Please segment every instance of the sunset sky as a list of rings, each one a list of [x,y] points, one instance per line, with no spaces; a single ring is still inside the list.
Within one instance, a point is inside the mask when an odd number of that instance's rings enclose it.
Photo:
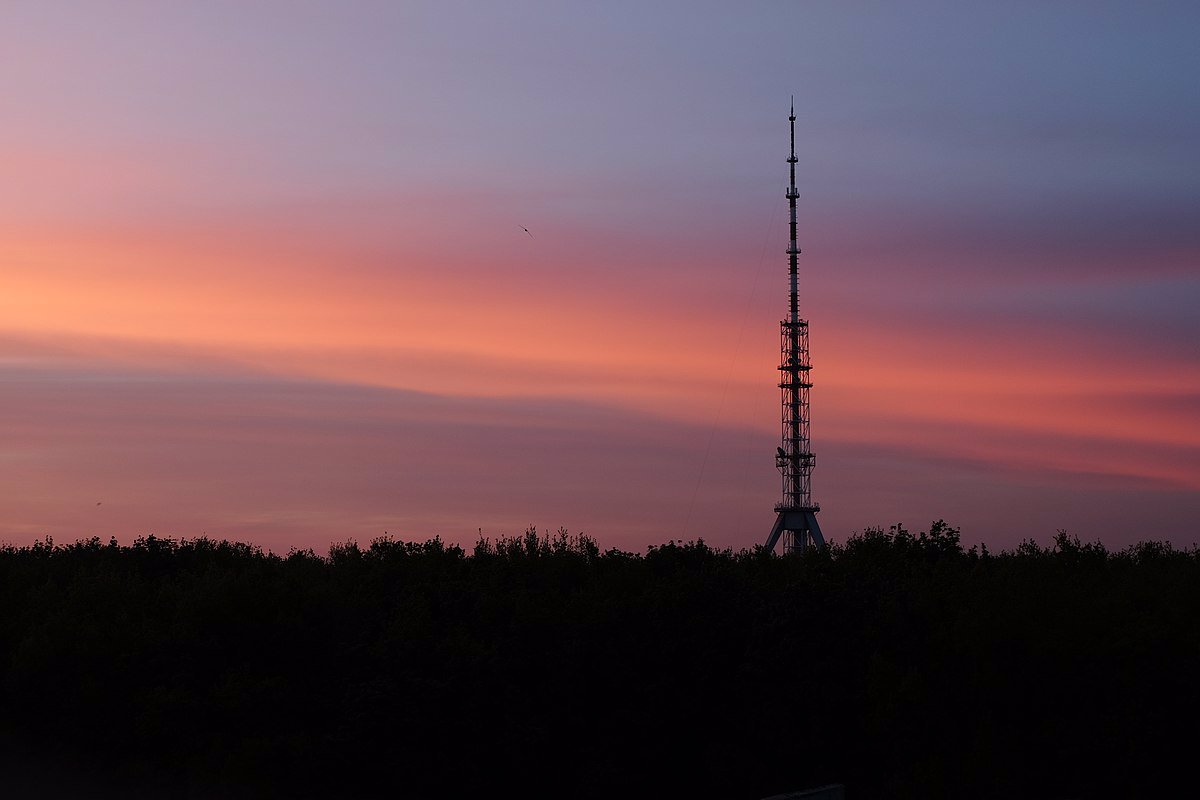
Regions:
[[[772,460],[779,435],[778,323],[786,308],[788,98],[796,95],[802,314],[811,321],[814,495],[827,539],[901,521],[916,530],[941,517],[994,549],[1067,531],[1115,547],[1143,539],[1200,542],[1200,8],[1195,3],[789,2],[63,2],[4,0],[0,15],[0,543],[157,535],[235,538],[280,551],[382,535],[459,542],[560,526],[624,549],[692,537],[741,549],[766,539],[781,486]]]

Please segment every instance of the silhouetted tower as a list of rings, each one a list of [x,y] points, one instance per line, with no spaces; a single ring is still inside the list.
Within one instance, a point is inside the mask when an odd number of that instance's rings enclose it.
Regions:
[[[789,162],[790,181],[787,193],[790,217],[790,242],[788,247],[790,291],[788,318],[781,322],[781,363],[780,367],[782,402],[782,443],[776,454],[776,462],[782,476],[782,499],[775,507],[777,519],[766,542],[767,549],[772,551],[782,536],[785,552],[802,552],[811,545],[823,547],[825,543],[815,516],[820,507],[811,500],[811,478],[815,457],[811,450],[809,426],[809,391],[811,386],[807,320],[800,319],[798,309],[798,287],[797,200],[799,196],[795,176],[796,165],[794,123],[794,98],[790,113],[791,143]]]

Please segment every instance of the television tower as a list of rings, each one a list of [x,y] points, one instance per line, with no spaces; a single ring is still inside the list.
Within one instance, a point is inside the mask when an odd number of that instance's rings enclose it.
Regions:
[[[775,507],[777,518],[764,546],[773,551],[778,541],[783,537],[785,553],[804,552],[809,546],[824,547],[825,543],[815,516],[820,507],[811,501],[811,474],[815,461],[810,444],[809,419],[809,391],[811,386],[807,320],[801,319],[798,312],[798,286],[797,201],[799,193],[796,187],[795,119],[793,96],[790,115],[791,143],[789,162],[790,183],[787,191],[790,219],[790,242],[788,247],[790,292],[788,317],[781,322],[781,344],[780,387],[782,395],[782,443],[776,453],[776,464],[782,475],[782,499]]]

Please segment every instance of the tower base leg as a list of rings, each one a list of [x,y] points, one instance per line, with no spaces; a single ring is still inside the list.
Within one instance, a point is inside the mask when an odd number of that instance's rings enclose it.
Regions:
[[[791,508],[780,510],[764,547],[769,551],[773,551],[781,537],[785,539],[785,552],[804,552],[810,544],[819,547],[825,547],[825,542],[815,515],[815,508]]]

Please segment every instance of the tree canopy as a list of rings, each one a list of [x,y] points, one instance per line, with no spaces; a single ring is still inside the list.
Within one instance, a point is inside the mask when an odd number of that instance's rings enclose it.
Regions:
[[[715,549],[700,541],[665,543],[642,554],[600,549],[595,540],[563,531],[479,541],[470,552],[440,540],[339,542],[324,557],[306,549],[279,556],[244,543],[145,536],[126,546],[97,539],[0,548],[0,663],[3,707],[0,742],[10,786],[87,788],[89,796],[260,797],[438,797],[483,794],[753,798],[830,782],[844,783],[849,797],[1089,797],[1152,793],[1185,779],[1200,710],[1200,553],[1150,541],[1115,553],[1060,532],[1048,548],[1029,540],[1007,553],[962,547],[958,530],[939,520],[922,532],[876,528],[800,557]]]

